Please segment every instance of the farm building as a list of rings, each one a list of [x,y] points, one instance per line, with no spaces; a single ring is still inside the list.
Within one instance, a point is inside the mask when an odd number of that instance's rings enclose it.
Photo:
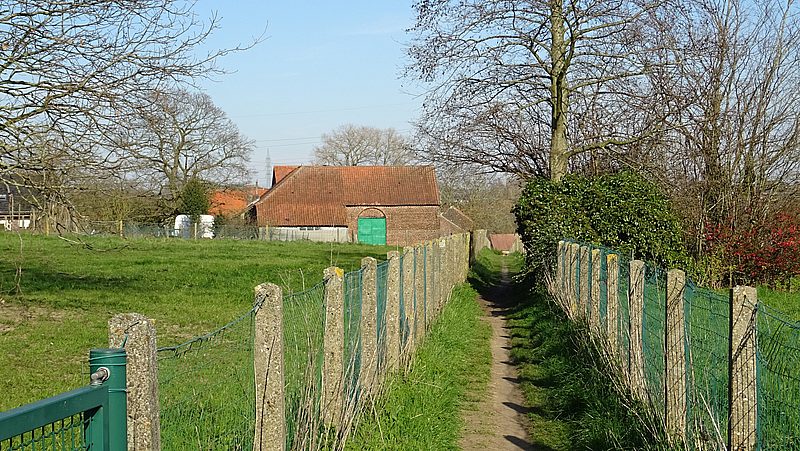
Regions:
[[[475,228],[472,219],[455,207],[451,206],[442,212],[441,213],[441,226],[442,234],[445,235],[469,232]]]
[[[210,205],[209,214],[215,216],[223,216],[229,219],[243,216],[250,204],[265,194],[269,190],[255,186],[249,186],[247,187],[235,188],[231,187],[219,189],[212,192],[209,197],[209,203]]]
[[[268,227],[270,239],[309,239],[319,241],[346,241],[373,244],[406,245],[440,236],[439,195],[434,168],[430,166],[276,166],[273,170],[273,187],[254,204],[250,213],[260,227]]]
[[[32,197],[30,189],[6,183],[0,182],[0,230],[5,229],[25,229],[34,227],[35,217],[35,209],[28,200]]]
[[[519,252],[524,253],[524,247],[518,234],[489,234],[489,240],[491,244],[491,248],[495,250],[500,251],[504,254],[515,252]]]

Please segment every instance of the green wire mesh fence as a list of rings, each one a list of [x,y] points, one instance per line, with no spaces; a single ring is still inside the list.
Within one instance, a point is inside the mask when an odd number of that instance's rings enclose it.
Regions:
[[[666,302],[666,273],[658,267],[646,266],[645,271],[644,298],[642,320],[642,346],[645,382],[646,391],[650,402],[655,408],[657,412],[664,412],[665,406],[664,392],[665,376],[665,360],[666,346],[665,342]]]
[[[199,336],[179,345],[159,348],[157,354],[161,433],[162,443],[165,449],[181,448],[247,450],[252,448],[255,409],[253,356],[254,316],[257,306],[230,323],[210,333]]]
[[[354,405],[358,402],[359,392],[359,378],[361,366],[361,329],[362,307],[362,283],[363,269],[349,272],[344,274],[344,307],[345,311],[344,320],[344,327],[345,347],[344,351],[345,381],[344,385],[346,405]]]
[[[757,430],[758,446],[760,450],[800,449],[800,323],[788,319],[785,315],[759,303],[757,309],[756,336],[757,394],[758,398],[757,413]]]
[[[58,450],[85,450],[84,423],[83,414],[76,414],[39,428],[5,440],[0,440],[0,451],[13,451]]]
[[[729,323],[730,319],[729,296],[695,285],[691,280],[687,280],[684,296],[686,332],[688,394],[689,398],[687,415],[688,419],[689,436],[697,438],[699,448],[713,448],[714,443],[728,443],[728,419],[729,415],[728,398]]]
[[[286,449],[315,449],[316,440],[322,427],[321,408],[324,327],[325,317],[324,292],[324,283],[321,281],[309,289],[283,296],[284,351],[283,356],[284,360],[285,398]]]
[[[600,331],[605,337],[613,319],[617,322],[615,356],[633,392],[637,391],[636,373],[642,374],[645,401],[662,427],[667,425],[671,418],[684,416],[677,431],[671,431],[687,449],[718,449],[731,446],[737,449],[778,450],[800,449],[800,323],[744,295],[732,305],[733,293],[725,294],[698,286],[689,278],[679,288],[683,290],[682,304],[678,308],[682,323],[678,323],[680,349],[670,349],[669,315],[667,302],[670,298],[667,271],[652,264],[645,264],[641,322],[641,343],[634,343],[632,307],[631,261],[618,253],[603,247],[585,245],[578,253],[572,241],[560,246],[557,270],[564,278],[556,283],[563,295],[575,297],[562,305],[577,305],[579,319],[589,319],[592,314],[591,304],[597,296]],[[680,355],[685,361],[686,373],[678,377],[686,392],[676,392],[681,399],[685,397],[686,415],[669,411],[675,395],[670,398],[667,378],[672,368],[667,364],[672,355]],[[608,257],[617,254],[618,290],[615,318],[608,317],[610,297]],[[600,250],[600,272],[593,271],[593,262],[582,261],[594,249]],[[641,369],[633,368],[637,362],[633,357],[635,352],[642,352]],[[588,297],[580,291],[588,288],[593,295]],[[734,311],[738,312],[735,322],[730,313]]]

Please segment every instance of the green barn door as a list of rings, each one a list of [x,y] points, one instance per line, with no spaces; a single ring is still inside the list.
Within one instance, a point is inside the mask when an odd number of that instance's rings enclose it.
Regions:
[[[360,243],[378,245],[386,245],[386,218],[358,218],[358,242]]]

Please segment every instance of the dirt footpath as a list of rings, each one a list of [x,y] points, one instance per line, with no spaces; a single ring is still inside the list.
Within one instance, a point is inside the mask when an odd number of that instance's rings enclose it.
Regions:
[[[486,451],[493,450],[534,450],[528,440],[524,425],[526,420],[523,396],[518,386],[518,379],[515,368],[509,359],[510,335],[505,326],[508,307],[511,300],[506,298],[510,282],[507,269],[504,265],[501,285],[479,299],[486,313],[483,319],[492,326],[493,334],[491,341],[492,363],[490,378],[485,399],[477,404],[477,410],[470,410],[465,413],[465,426],[460,443],[461,449]]]

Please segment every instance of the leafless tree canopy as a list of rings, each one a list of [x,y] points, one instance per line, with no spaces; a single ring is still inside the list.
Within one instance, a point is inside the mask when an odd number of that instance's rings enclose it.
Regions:
[[[111,177],[120,167],[125,156],[117,153],[111,132],[121,126],[127,126],[146,104],[145,93],[170,89],[199,77],[219,72],[214,63],[217,57],[242,48],[214,51],[198,57],[197,48],[218,25],[215,17],[203,23],[191,10],[193,3],[179,0],[54,0],[20,1],[0,1],[0,182],[34,186],[40,191],[60,195],[86,175],[93,177]]]
[[[346,166],[369,165],[387,166],[408,164],[414,161],[414,154],[407,140],[394,129],[380,129],[371,127],[348,124],[343,126],[328,134],[322,136],[323,143],[315,149],[315,163],[325,165],[342,165]]]
[[[118,130],[117,142],[118,152],[125,162],[126,173],[140,181],[142,185],[158,193],[165,202],[167,211],[173,210],[185,183],[192,179],[198,179],[219,184],[236,184],[246,182],[249,178],[247,163],[255,143],[241,134],[237,127],[207,94],[178,90],[151,93],[148,105],[137,110],[137,114],[127,126]]]
[[[556,180],[566,173],[569,158],[595,149],[628,144],[645,134],[652,124],[625,108],[612,108],[638,92],[629,88],[642,78],[644,67],[629,49],[647,24],[646,15],[661,5],[657,2],[574,0],[570,1],[424,0],[415,4],[418,15],[409,52],[411,59],[406,75],[420,78],[431,86],[419,125],[420,136],[427,141],[427,149],[433,160],[483,165],[498,171],[527,175],[550,175]]]

